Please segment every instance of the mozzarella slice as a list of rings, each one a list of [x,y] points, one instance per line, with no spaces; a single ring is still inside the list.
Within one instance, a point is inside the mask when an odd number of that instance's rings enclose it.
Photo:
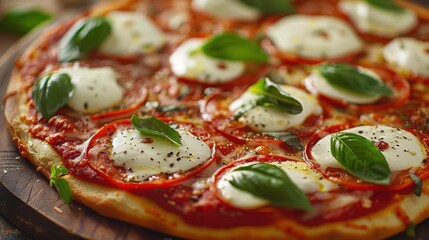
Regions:
[[[246,5],[242,3],[238,0],[192,0],[192,6],[193,10],[199,11],[218,18],[228,20],[233,20],[252,21],[257,20],[262,14],[256,9]]]
[[[414,74],[418,76],[425,77],[429,77],[429,42],[425,42],[417,40],[412,38],[403,37],[401,38],[397,38],[393,40],[386,45],[383,50],[383,55],[385,60],[390,64],[401,69]]]
[[[302,112],[298,114],[290,114],[274,108],[269,108],[258,106],[248,111],[241,116],[239,120],[249,125],[254,130],[260,132],[268,132],[283,131],[289,128],[301,125],[310,115],[319,115],[322,113],[322,109],[315,98],[309,94],[295,87],[282,85],[282,89],[300,102],[303,108]],[[230,104],[229,110],[236,113],[240,107],[258,99],[258,98],[262,97],[247,90],[245,93],[233,102]]]
[[[409,31],[417,24],[417,17],[413,12],[405,9],[403,12],[394,12],[382,9],[383,8],[376,7],[364,1],[350,1],[346,0],[339,3],[340,10],[347,14],[360,31],[384,37],[394,37]]]
[[[196,80],[207,83],[224,83],[242,75],[245,70],[245,63],[238,61],[231,61],[216,59],[208,56],[198,50],[204,42],[206,40],[200,39],[189,39],[183,43],[174,51],[170,57],[170,63],[173,73],[177,76]]]
[[[391,171],[400,171],[415,167],[419,167],[426,158],[426,151],[424,147],[417,137],[405,130],[382,125],[373,125],[369,126],[361,126],[345,130],[343,132],[355,133],[368,139],[374,143],[383,142],[388,144],[388,148],[381,151],[387,162]],[[313,148],[311,152],[315,160],[324,167],[343,168],[332,155],[330,149],[330,141],[331,135],[327,135],[318,142]]]
[[[123,100],[123,89],[117,84],[117,73],[110,67],[89,68],[83,67],[78,68],[64,68],[58,71],[66,73],[71,77],[71,81],[74,87],[73,94],[68,103],[70,107],[79,112],[88,114],[95,113],[108,108],[118,105]]]
[[[110,21],[112,29],[110,34],[100,46],[99,51],[106,54],[120,56],[140,53],[144,53],[146,54],[155,52],[165,44],[166,40],[164,35],[152,21],[141,13],[133,12],[111,12],[106,16]]]
[[[182,146],[175,146],[169,141],[161,137],[142,134],[135,129],[129,129],[119,130],[113,135],[111,157],[115,166],[122,167],[126,170],[126,181],[143,181],[154,175],[163,174],[180,174],[198,166],[209,160],[211,156],[211,150],[207,144],[184,129],[177,129],[181,137]]]
[[[383,95],[369,96],[365,96],[356,94],[337,88],[333,87],[328,81],[318,70],[314,70],[306,79],[306,83],[310,86],[308,88],[315,94],[321,94],[328,97],[342,101],[358,104],[370,104],[375,102],[379,100]],[[377,80],[382,81],[378,75],[374,72],[368,69],[360,68],[359,70],[364,73],[371,76]]]
[[[289,177],[297,187],[306,193],[324,192],[332,190],[337,188],[337,185],[323,178],[321,174],[311,169],[307,164],[303,162],[284,161],[280,162],[270,163],[281,168]],[[232,178],[232,172],[233,168],[222,176],[216,185],[223,199],[233,206],[238,207],[236,208],[251,209],[258,208],[269,204],[269,202],[237,188],[230,184],[229,182]],[[245,165],[255,164],[253,162]]]
[[[309,59],[331,58],[335,58],[354,53],[361,50],[363,46],[362,42],[354,32],[351,27],[341,20],[337,18],[328,16],[309,16],[297,14],[285,17],[281,19],[269,27],[266,31],[267,35],[279,49],[281,52],[297,54],[298,56]]]

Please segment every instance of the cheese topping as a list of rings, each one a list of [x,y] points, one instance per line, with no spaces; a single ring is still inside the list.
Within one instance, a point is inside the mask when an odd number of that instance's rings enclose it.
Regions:
[[[175,146],[169,141],[161,137],[157,136],[144,135],[134,129],[118,130],[113,137],[112,144],[111,158],[116,166],[125,168],[127,176],[125,181],[143,181],[154,175],[163,174],[180,174],[198,166],[209,160],[211,156],[211,150],[208,145],[187,131],[179,128],[177,130],[181,136],[182,146]]]
[[[321,94],[330,98],[357,104],[370,104],[375,102],[379,100],[383,95],[368,96],[360,95],[334,87],[330,84],[326,78],[317,70],[314,70],[305,80],[308,85],[309,90],[311,90],[315,94]],[[378,75],[374,72],[368,69],[360,68],[359,71],[371,76],[377,80],[382,81]]]
[[[284,17],[268,28],[266,32],[268,36],[279,49],[281,51],[285,53],[292,53],[304,58],[310,59],[331,58],[341,57],[347,54],[351,54],[361,50],[363,46],[362,42],[349,26],[343,21],[334,17],[326,16],[308,16],[298,14]]]
[[[274,108],[269,108],[258,106],[251,109],[242,115],[239,120],[249,125],[254,130],[260,132],[268,132],[283,131],[289,128],[301,125],[310,115],[319,115],[322,113],[322,109],[315,98],[309,94],[295,87],[282,85],[281,88],[288,93],[294,98],[300,102],[303,108],[302,112],[298,114],[290,114]],[[229,110],[236,113],[240,107],[258,99],[261,96],[247,91],[230,105]]]
[[[65,68],[58,71],[66,73],[71,77],[71,81],[74,87],[73,94],[68,103],[70,107],[79,112],[88,114],[95,113],[108,108],[118,105],[123,100],[123,89],[117,84],[117,73],[110,67],[89,68],[83,67],[78,68]]]
[[[337,188],[337,185],[323,178],[321,174],[311,169],[307,164],[303,162],[284,161],[280,162],[270,163],[281,168],[289,177],[297,187],[306,193],[323,192],[330,191]],[[238,207],[236,208],[251,209],[261,207],[269,204],[269,202],[253,195],[252,194],[234,187],[229,182],[232,178],[231,172],[234,168],[223,175],[216,185],[223,199],[233,206]],[[249,163],[250,165],[255,163]]]
[[[368,139],[375,144],[380,143],[386,143],[389,147],[381,151],[387,162],[391,171],[400,171],[415,167],[419,167],[426,158],[426,151],[424,147],[417,137],[405,130],[382,125],[375,125],[371,126],[361,126],[345,130],[343,132],[355,133]],[[330,141],[331,135],[327,135],[318,142],[313,148],[311,152],[315,160],[324,167],[343,168],[332,155],[330,149]]]
[[[339,6],[340,10],[346,13],[360,31],[384,37],[394,37],[409,31],[417,24],[417,17],[413,12],[405,9],[403,12],[394,12],[377,7],[374,6],[364,1],[340,1]]]
[[[100,47],[100,52],[111,55],[127,55],[141,53],[149,54],[154,52],[161,48],[165,44],[166,40],[164,35],[152,21],[141,13],[127,12],[112,12],[107,15],[112,27],[112,31]]]
[[[416,39],[403,37],[401,38],[397,38],[393,40],[386,45],[383,50],[384,59],[390,64],[401,69],[414,74],[418,76],[425,77],[429,77],[429,42],[424,42]]]
[[[242,3],[238,0],[193,0],[192,5],[193,10],[199,11],[218,18],[228,20],[235,20],[250,21],[257,20],[262,14],[256,9],[246,5]]]
[[[170,57],[170,63],[173,73],[177,76],[196,80],[207,83],[223,83],[235,79],[243,74],[245,70],[245,64],[240,61],[234,61],[222,60],[210,57],[198,50],[204,42],[206,40],[200,39],[189,39],[183,43],[174,51]]]

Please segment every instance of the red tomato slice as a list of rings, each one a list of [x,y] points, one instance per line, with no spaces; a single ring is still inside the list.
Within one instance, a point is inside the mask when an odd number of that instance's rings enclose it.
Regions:
[[[372,104],[367,105],[363,105],[355,104],[340,100],[331,98],[322,94],[319,94],[317,90],[314,86],[311,80],[308,77],[305,82],[306,87],[309,91],[318,96],[320,101],[333,105],[338,106],[347,110],[354,111],[380,111],[397,108],[402,106],[409,100],[411,92],[411,88],[409,82],[405,78],[391,70],[383,66],[375,65],[359,65],[369,69],[377,73],[384,82],[395,92],[392,97],[387,97],[383,98]]]
[[[314,158],[312,154],[312,149],[317,143],[320,140],[324,137],[332,133],[338,132],[353,127],[350,125],[335,125],[322,129],[313,135],[306,144],[303,155],[303,159],[316,170],[322,173],[327,178],[350,189],[363,190],[377,190],[391,192],[407,193],[411,191],[415,185],[415,182],[409,177],[410,169],[402,171],[392,172],[391,184],[388,186],[381,185],[365,182],[349,174],[343,169],[333,168],[329,167],[325,168],[318,163]],[[423,181],[429,177],[429,163],[427,158],[420,167],[412,172]],[[429,136],[410,129],[404,129],[415,135],[421,142],[427,146],[429,145]]]
[[[84,158],[88,165],[111,184],[122,189],[131,190],[147,189],[164,187],[168,187],[194,176],[204,170],[216,160],[215,148],[214,144],[211,140],[211,136],[206,131],[191,124],[175,122],[166,119],[162,119],[164,122],[169,123],[176,124],[189,130],[194,135],[198,137],[209,145],[212,149],[213,154],[209,160],[198,166],[183,173],[165,174],[156,175],[150,178],[154,180],[148,180],[140,182],[128,182],[124,180],[125,174],[125,170],[120,167],[114,166],[110,157],[111,149],[112,135],[119,129],[133,128],[133,127],[129,119],[123,119],[108,124],[103,127],[90,138],[84,153]],[[141,157],[145,157],[143,153]]]

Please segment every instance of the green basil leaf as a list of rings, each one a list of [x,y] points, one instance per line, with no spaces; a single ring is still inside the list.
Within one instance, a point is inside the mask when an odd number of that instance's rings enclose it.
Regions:
[[[301,103],[284,91],[276,84],[267,78],[262,78],[256,82],[256,83],[249,87],[250,92],[263,96],[262,98],[256,101],[256,105],[276,108],[291,114],[298,114],[302,112],[302,107]]]
[[[50,182],[50,186],[54,185],[57,190],[59,193],[61,198],[68,204],[70,203],[72,199],[72,195],[70,187],[67,181],[61,178],[63,176],[69,173],[66,167],[62,166],[54,167],[56,166],[51,166],[50,171],[51,169]]]
[[[416,224],[412,222],[407,226],[406,232],[406,236],[411,238],[415,238],[416,236]]]
[[[249,6],[255,8],[264,13],[270,14],[289,13],[290,13],[294,11],[294,5],[288,0],[267,0],[263,1],[259,0],[239,0],[244,4]]]
[[[222,33],[224,34],[217,35],[206,41],[197,52],[200,50],[206,55],[211,57],[225,60],[238,61],[244,61],[260,63],[266,63],[268,60],[268,56],[258,45],[251,41],[237,34],[229,33]]]
[[[140,133],[150,135],[163,137],[163,138],[167,139],[177,146],[181,146],[181,137],[179,133],[174,129],[167,124],[160,120],[154,117],[140,118],[136,115],[131,116],[131,122],[132,124]]]
[[[230,184],[239,189],[247,192],[257,197],[259,197],[268,201],[275,206],[285,207],[309,211],[311,208],[310,202],[304,192],[299,189],[290,179],[284,171],[275,165],[264,163],[258,163],[247,166],[245,166],[234,169],[231,173],[231,177]]]
[[[267,132],[262,134],[265,134],[263,135],[274,137],[272,138],[278,139],[282,141],[289,147],[295,150],[302,150],[303,148],[303,147],[300,140],[297,136],[297,135],[291,132]]]
[[[415,196],[416,196],[420,197],[422,192],[422,188],[423,184],[422,181],[419,177],[412,173],[409,173],[409,177],[413,180],[415,184],[414,191],[413,191]]]
[[[368,4],[372,5],[375,7],[383,9],[388,11],[397,13],[401,13],[405,11],[404,8],[403,8],[396,4],[391,0],[365,0]]]
[[[74,87],[73,87],[70,76],[64,73],[53,73],[55,74],[50,74],[43,77],[38,80],[35,85],[32,92],[32,96],[37,111],[41,113],[45,119],[49,120],[57,111],[57,110],[66,105],[68,101],[72,96]]]
[[[330,150],[335,159],[352,175],[368,182],[385,185],[389,185],[391,172],[384,156],[378,148],[369,140],[357,134],[344,132],[340,132],[332,135],[330,141]]]
[[[11,8],[6,11],[3,16],[0,20],[0,30],[20,35],[23,35],[29,32],[40,24],[49,20],[52,18],[52,14],[51,14],[46,11],[40,9],[32,8]]]
[[[90,18],[92,19],[81,20],[76,23],[65,35],[61,40],[60,45],[59,60],[62,62],[67,62],[79,60],[83,57],[89,52],[99,47],[106,38],[111,32],[111,26],[107,19],[100,17]]]
[[[328,65],[323,65],[318,68],[321,75],[326,78],[329,84],[334,87],[352,93],[363,96],[374,97],[374,96],[383,95],[389,96],[393,93],[391,89],[385,85],[383,81],[380,81],[371,76],[360,71],[356,67],[346,64],[326,64]]]

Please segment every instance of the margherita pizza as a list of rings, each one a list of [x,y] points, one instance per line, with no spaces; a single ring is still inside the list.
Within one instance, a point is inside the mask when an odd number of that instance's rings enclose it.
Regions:
[[[385,0],[164,0],[123,0],[99,5],[72,20],[59,24],[47,31],[17,60],[5,100],[5,113],[10,132],[22,155],[32,162],[52,182],[65,202],[77,201],[106,216],[181,237],[193,239],[382,239],[409,229],[429,216],[429,11],[406,2]]]

